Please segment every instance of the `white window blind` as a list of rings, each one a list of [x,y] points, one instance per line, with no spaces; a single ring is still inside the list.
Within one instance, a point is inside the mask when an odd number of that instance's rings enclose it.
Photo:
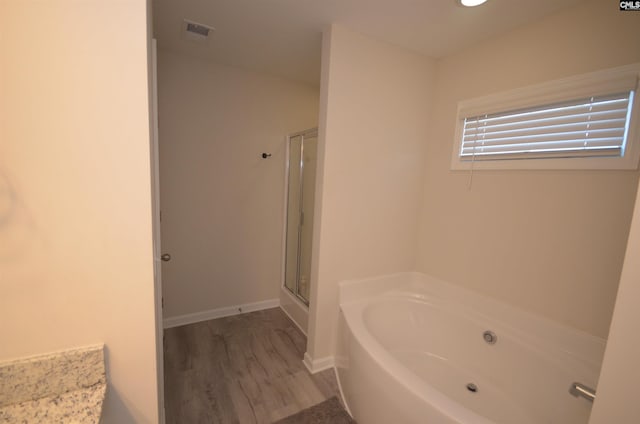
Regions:
[[[452,143],[451,170],[558,169],[637,169],[640,158],[640,96],[639,92],[640,62],[513,89],[459,101],[457,106],[454,143]]]
[[[620,157],[624,155],[633,101],[634,91],[630,90],[622,93],[589,97],[558,103],[488,114],[465,117],[463,127],[459,156],[461,161],[471,161],[520,159],[595,157]]]

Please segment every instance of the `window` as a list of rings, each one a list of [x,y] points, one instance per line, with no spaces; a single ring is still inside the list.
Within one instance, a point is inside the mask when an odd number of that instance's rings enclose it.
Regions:
[[[458,109],[456,139],[452,161],[452,169],[636,169],[640,152],[639,107],[636,93],[640,64],[573,77],[495,95],[459,102]]]

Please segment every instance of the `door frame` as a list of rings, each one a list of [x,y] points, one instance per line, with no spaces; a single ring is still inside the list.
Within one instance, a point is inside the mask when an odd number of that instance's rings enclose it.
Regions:
[[[157,388],[159,424],[165,424],[164,387],[164,339],[163,310],[161,244],[161,232],[159,159],[158,99],[157,78],[157,40],[152,37],[150,45],[151,52],[150,57],[150,116],[151,135],[150,141],[151,185],[152,207],[153,266],[154,276],[154,295],[155,311]]]

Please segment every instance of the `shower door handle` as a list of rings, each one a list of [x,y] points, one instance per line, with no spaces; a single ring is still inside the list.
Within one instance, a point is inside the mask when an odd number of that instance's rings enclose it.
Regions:
[[[595,390],[581,383],[573,382],[569,390],[570,394],[576,397],[582,397],[586,399],[591,402],[595,401],[596,394]]]

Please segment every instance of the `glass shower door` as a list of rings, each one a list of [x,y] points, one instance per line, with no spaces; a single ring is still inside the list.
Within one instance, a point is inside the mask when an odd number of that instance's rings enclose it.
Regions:
[[[302,301],[307,305],[309,301],[313,221],[314,197],[317,155],[317,130],[310,130],[289,137],[288,187],[287,194],[287,218],[285,272],[285,286]]]
[[[310,291],[310,282],[311,262],[312,244],[315,181],[316,169],[317,137],[303,137],[303,147],[302,162],[303,176],[301,184],[302,188],[302,197],[300,225],[300,238],[299,247],[300,251],[298,283],[298,289],[297,294],[308,303]]]
[[[298,268],[299,256],[298,246],[299,240],[301,201],[300,195],[301,195],[300,185],[301,180],[302,136],[300,135],[289,138],[289,149],[287,207],[286,249],[285,270],[285,287],[293,293],[297,293]]]

